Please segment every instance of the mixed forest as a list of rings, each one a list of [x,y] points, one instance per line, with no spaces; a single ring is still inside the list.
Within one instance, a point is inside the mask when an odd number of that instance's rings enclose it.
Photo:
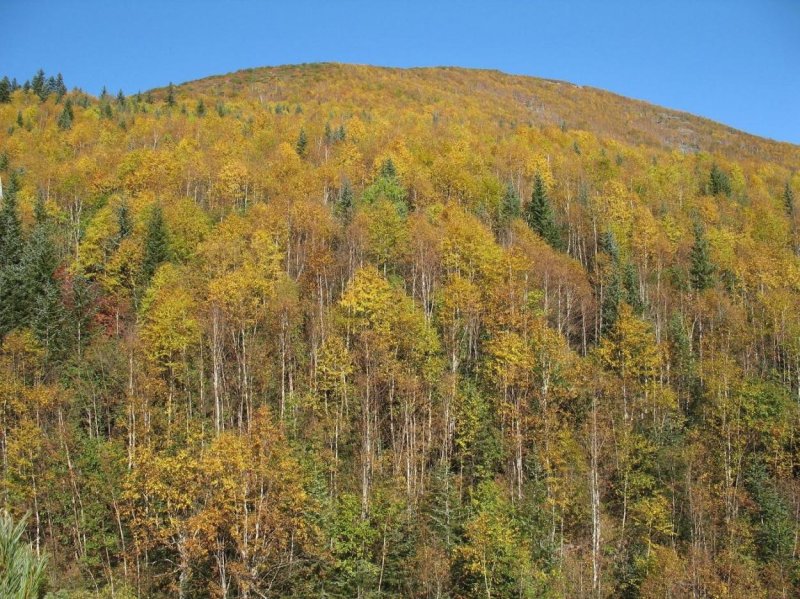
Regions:
[[[398,69],[322,64],[255,69],[134,94],[89,94],[41,71],[24,84],[4,78],[0,92],[0,596],[59,598],[533,598],[786,598],[800,595],[800,173],[800,147],[750,136],[703,119],[566,83],[461,69]]]

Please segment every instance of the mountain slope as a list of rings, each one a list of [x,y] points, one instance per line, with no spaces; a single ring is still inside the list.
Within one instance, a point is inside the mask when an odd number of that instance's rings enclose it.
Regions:
[[[216,597],[786,597],[800,594],[798,547],[800,383],[800,271],[799,148],[746,135],[702,119],[570,84],[463,69],[397,69],[327,64],[254,69],[139,94],[92,97],[42,73],[20,88],[0,80],[0,503],[19,522],[37,551],[47,553],[50,586],[59,596]]]
[[[522,124],[565,126],[635,145],[640,144],[689,152],[719,153],[740,159],[751,158],[773,161],[791,168],[800,167],[800,146],[764,139],[700,117],[624,97],[602,90],[559,81],[512,75],[494,71],[448,67],[404,69],[330,63],[257,68],[186,83],[182,87],[192,92],[208,93],[214,96],[257,98],[261,101],[278,102],[324,101],[331,97],[350,99],[355,106],[360,102],[376,110],[385,110],[387,115],[401,106],[422,111],[443,111],[480,107],[492,118]]]

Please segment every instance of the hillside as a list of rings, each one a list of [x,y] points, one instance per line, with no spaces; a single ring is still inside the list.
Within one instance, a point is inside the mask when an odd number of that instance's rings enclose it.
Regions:
[[[588,131],[596,135],[633,145],[646,145],[690,153],[701,152],[720,153],[735,159],[762,159],[795,169],[800,165],[800,147],[757,137],[700,117],[627,98],[602,90],[559,81],[511,75],[495,71],[455,68],[416,68],[406,69],[325,63],[252,69],[191,82],[180,87],[191,93],[202,93],[217,97],[241,97],[262,102],[313,102],[322,104],[332,97],[346,101],[354,111],[365,105],[382,115],[392,115],[397,109],[447,113],[457,120],[468,118],[463,109],[477,110],[483,117],[518,125],[559,126]]]
[[[393,69],[332,63],[247,70],[136,94],[91,96],[41,72],[23,86],[0,80],[0,431],[2,507],[23,524],[33,552],[48,556],[46,578],[53,597],[788,597],[800,594],[800,494],[797,434],[800,411],[800,147],[758,138],[701,118],[567,83],[455,68]]]

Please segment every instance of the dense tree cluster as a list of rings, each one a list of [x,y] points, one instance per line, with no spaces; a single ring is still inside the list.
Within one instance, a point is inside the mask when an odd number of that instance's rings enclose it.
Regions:
[[[377,69],[334,64],[248,71],[136,95],[91,97],[41,73],[25,86],[0,81],[0,498],[2,515],[0,537],[15,541],[13,560],[40,572],[45,562],[52,597],[790,597],[800,593],[798,447],[800,392],[800,267],[794,194],[800,189],[798,148],[747,137],[690,117],[699,151],[682,151],[671,131],[632,117],[654,109],[598,92],[481,71]]]

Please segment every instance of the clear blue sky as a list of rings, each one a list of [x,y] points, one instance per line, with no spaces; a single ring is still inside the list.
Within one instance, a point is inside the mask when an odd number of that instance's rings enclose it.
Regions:
[[[127,93],[255,66],[322,61],[331,61],[396,66],[453,65],[496,69],[589,85],[705,116],[762,136],[800,143],[800,0],[648,0],[538,1],[516,2],[355,0],[303,1],[196,1],[0,0],[0,73],[26,80],[41,66],[48,72],[62,71],[67,84],[98,94],[102,86]]]

